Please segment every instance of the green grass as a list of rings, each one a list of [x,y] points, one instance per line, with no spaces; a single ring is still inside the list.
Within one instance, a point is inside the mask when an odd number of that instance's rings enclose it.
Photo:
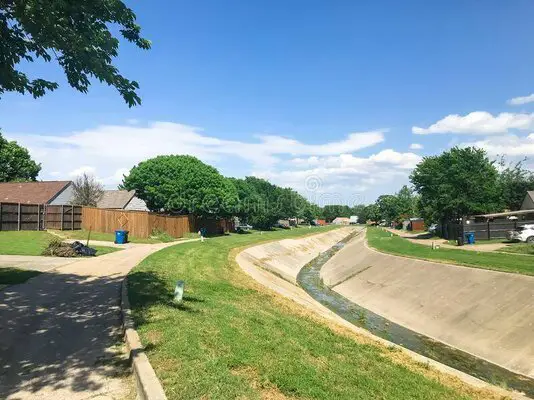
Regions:
[[[442,248],[435,250],[428,246],[413,243],[396,235],[391,236],[390,233],[378,228],[369,228],[367,231],[367,238],[370,246],[384,252],[392,254],[417,258],[463,265],[467,266],[528,275],[534,275],[534,264],[530,258],[518,255],[508,254],[497,252],[481,252]]]
[[[49,233],[42,231],[0,231],[0,254],[5,255],[23,255],[34,256],[41,255],[42,251],[54,237]]]
[[[0,267],[0,286],[5,285],[10,285],[22,283],[31,278],[40,274],[40,272],[7,267]]]
[[[519,243],[517,244],[513,244],[515,245],[505,247],[499,250],[500,252],[529,255],[534,255],[534,245],[532,244],[523,243]]]
[[[17,255],[40,256],[50,241],[57,238],[57,237],[45,231],[0,231],[0,255]],[[97,250],[97,256],[106,254],[120,250],[119,248],[106,247],[102,246],[90,246]]]
[[[137,238],[129,235],[129,242],[134,243],[146,244],[168,242],[175,240],[177,240],[167,235],[161,235],[161,234],[151,238]],[[79,240],[85,243],[87,239],[89,232],[85,230],[75,230],[73,231],[53,231],[58,235],[65,238]],[[90,236],[90,240],[101,241],[106,241],[113,242],[115,239],[115,235],[111,233],[94,232],[92,231]]]
[[[248,246],[262,241],[276,240],[327,231],[332,227],[323,228],[287,230],[212,238],[203,243],[194,242],[173,246],[153,254],[136,267],[129,275],[129,295],[135,321],[151,362],[161,380],[169,399],[333,399],[337,400],[374,399],[467,399],[467,392],[458,392],[400,362],[392,361],[398,351],[373,344],[357,342],[349,333],[339,334],[307,313],[298,305],[261,289],[228,257],[232,249]],[[174,305],[171,300],[176,280],[185,280],[185,296],[182,305]]]

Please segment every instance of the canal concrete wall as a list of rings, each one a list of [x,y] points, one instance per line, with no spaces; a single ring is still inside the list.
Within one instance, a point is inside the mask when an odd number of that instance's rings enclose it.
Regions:
[[[267,270],[296,285],[296,278],[301,268],[315,258],[320,253],[327,250],[358,228],[346,227],[315,235],[296,239],[286,239],[275,242],[271,242],[246,249],[239,254],[241,258],[257,266]]]
[[[383,254],[367,247],[363,234],[354,239],[326,263],[321,270],[321,278],[325,284],[355,303],[398,324],[516,372],[534,378],[534,277],[437,263]]]

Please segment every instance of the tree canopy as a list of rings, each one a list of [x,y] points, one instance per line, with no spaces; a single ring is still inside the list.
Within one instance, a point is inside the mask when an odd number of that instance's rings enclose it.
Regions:
[[[27,149],[20,146],[14,141],[7,141],[0,133],[0,182],[19,181],[35,181],[41,169],[41,165],[32,160]]]
[[[412,173],[410,178],[416,190],[420,195],[420,206],[423,216],[427,222],[434,222],[455,220],[464,216],[487,213],[500,209],[501,203],[498,181],[498,172],[494,162],[489,160],[484,150],[472,147],[462,148],[455,147],[437,156],[425,157],[417,166]]]
[[[504,158],[501,158],[500,163],[500,172],[498,182],[504,209],[505,208],[514,211],[519,210],[527,192],[528,191],[534,190],[534,173],[524,167],[524,160],[514,163],[507,164]]]
[[[309,221],[316,218],[316,209],[302,196],[295,191],[289,188],[283,188],[273,184],[263,179],[252,177],[247,177],[243,179],[230,178],[236,187],[239,197],[239,203],[236,214],[242,221],[250,224],[255,227],[263,229],[267,229],[273,226],[279,219],[296,218],[300,218]]]
[[[328,222],[332,222],[335,218],[339,217],[343,217],[348,218],[353,215],[354,215],[353,210],[350,206],[346,205],[325,205],[323,208],[323,215],[324,219]]]
[[[45,62],[56,61],[64,70],[68,83],[74,88],[83,93],[87,92],[93,78],[115,87],[130,107],[142,103],[136,91],[140,84],[123,77],[113,63],[113,59],[118,55],[119,41],[112,33],[109,25],[115,25],[125,39],[142,49],[150,49],[150,42],[140,36],[140,27],[136,23],[136,17],[133,11],[120,0],[69,0],[57,1],[35,0],[0,0],[0,96],[5,92],[12,91],[31,94],[35,98],[42,97],[46,92],[58,89],[58,83],[40,78],[31,78],[18,67],[21,62],[33,62],[39,59]]]
[[[138,197],[144,200],[150,210],[181,214],[193,214],[199,216],[232,216],[237,206],[238,198],[238,193],[234,184],[228,179],[223,176],[213,167],[205,164],[193,156],[177,155],[160,156],[144,161],[132,168],[128,176],[123,179],[122,187],[128,190],[135,190]]]

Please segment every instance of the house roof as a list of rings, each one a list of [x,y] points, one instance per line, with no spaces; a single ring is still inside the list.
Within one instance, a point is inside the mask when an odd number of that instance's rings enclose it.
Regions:
[[[484,217],[488,218],[497,217],[514,216],[519,215],[534,214],[534,210],[520,210],[518,211],[513,211],[497,213],[478,215],[473,216],[476,217]]]
[[[131,200],[135,195],[135,191],[133,190],[129,191],[125,190],[106,190],[103,195],[101,199],[97,203],[97,208],[112,209],[124,209]]]
[[[44,181],[40,182],[14,182],[0,183],[0,202],[20,203],[29,204],[46,204],[50,202],[60,194],[67,186],[71,184],[71,181]]]

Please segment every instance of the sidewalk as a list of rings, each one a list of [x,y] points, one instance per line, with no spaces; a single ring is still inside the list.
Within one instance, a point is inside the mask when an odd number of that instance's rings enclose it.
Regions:
[[[10,255],[0,255],[0,267],[10,267],[44,272],[79,261],[75,258],[52,257],[46,256],[32,256]]]
[[[123,359],[121,351],[120,318],[120,287],[123,279],[129,271],[147,256],[163,248],[190,242],[184,241],[172,243],[137,245],[124,250],[99,257],[79,260],[38,276],[23,284],[11,286],[0,293],[0,399],[64,399],[73,400],[93,398],[104,399],[116,399],[125,396],[130,386],[124,381],[130,374],[127,361]]]

